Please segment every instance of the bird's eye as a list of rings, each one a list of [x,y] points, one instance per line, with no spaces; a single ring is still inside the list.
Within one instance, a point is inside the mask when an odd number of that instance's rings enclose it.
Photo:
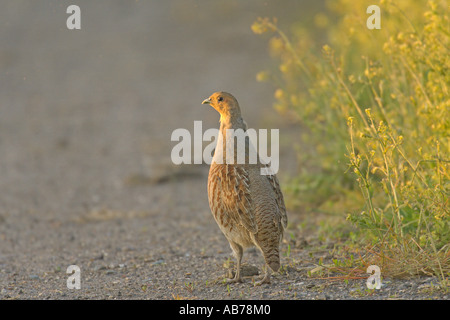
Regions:
[[[223,97],[219,97],[218,100],[219,102],[223,101]]]

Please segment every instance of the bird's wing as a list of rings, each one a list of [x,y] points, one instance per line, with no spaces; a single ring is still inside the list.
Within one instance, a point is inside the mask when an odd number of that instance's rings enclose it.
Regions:
[[[225,180],[223,184],[222,183],[224,196],[223,201],[231,218],[236,222],[242,225],[250,232],[255,234],[258,230],[256,222],[255,222],[253,206],[250,194],[250,188],[249,175],[247,171],[244,167],[237,165],[229,165],[224,165],[224,173],[223,177]]]
[[[284,202],[284,198],[281,190],[277,176],[274,174],[270,175],[266,175],[266,176],[270,183],[272,187],[275,194],[275,199],[279,210],[278,211],[279,218],[284,228],[286,228],[288,220],[287,216],[286,207]],[[268,168],[268,170],[271,170],[269,166],[266,165],[266,168]]]

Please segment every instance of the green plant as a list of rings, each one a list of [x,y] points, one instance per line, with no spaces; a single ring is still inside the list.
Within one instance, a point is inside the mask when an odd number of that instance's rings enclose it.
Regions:
[[[186,281],[185,280],[184,285],[185,289],[191,293],[193,292],[195,287],[195,283],[194,282]]]
[[[390,275],[434,274],[444,280],[450,272],[449,254],[450,244],[450,177],[449,173],[450,153],[450,53],[450,40],[448,7],[445,1],[426,1],[426,7],[403,1],[380,1],[383,19],[381,30],[370,30],[365,27],[367,2],[361,1],[339,0],[328,3],[328,13],[320,13],[328,45],[317,44],[312,33],[300,28],[294,28],[290,36],[278,28],[276,19],[260,18],[251,27],[256,34],[269,32],[273,34],[269,44],[270,52],[280,63],[278,72],[263,71],[256,76],[260,80],[271,80],[277,87],[275,91],[275,108],[281,113],[291,115],[301,127],[302,151],[299,155],[299,167],[303,168],[287,189],[288,198],[295,199],[291,204],[307,204],[315,210],[323,209],[325,204],[335,212],[351,212],[347,218],[359,229],[359,234],[352,233],[353,241],[357,236],[368,241],[366,260],[371,259]]]

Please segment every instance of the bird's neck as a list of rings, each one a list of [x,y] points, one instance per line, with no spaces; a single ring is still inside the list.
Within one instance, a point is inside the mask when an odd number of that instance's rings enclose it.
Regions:
[[[221,116],[220,123],[220,130],[218,138],[214,155],[213,161],[217,163],[237,163],[237,156],[238,152],[237,147],[234,136],[239,129],[243,130],[243,132],[247,132],[247,126],[241,116],[234,118],[230,119],[230,118]],[[245,157],[248,158],[248,136],[245,141],[246,149],[245,153]],[[233,157],[235,160],[230,162],[230,158],[226,157]],[[231,131],[227,131],[231,129]]]
[[[236,116],[227,116],[221,115],[220,120],[220,131],[224,134],[225,134],[227,129],[232,129],[236,130],[238,129],[242,129],[246,132],[246,125],[243,119],[240,115]]]

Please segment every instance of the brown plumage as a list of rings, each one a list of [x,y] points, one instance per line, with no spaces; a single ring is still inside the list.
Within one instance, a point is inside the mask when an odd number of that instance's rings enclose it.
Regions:
[[[246,152],[244,165],[237,163],[237,143],[234,144],[234,164],[227,157],[226,140],[235,138],[226,136],[227,129],[241,130],[247,130],[246,124],[242,118],[238,102],[231,94],[224,92],[216,92],[202,103],[210,105],[220,113],[220,133],[218,138],[213,160],[210,167],[208,182],[208,195],[210,208],[217,223],[229,242],[237,261],[237,270],[234,278],[230,282],[241,282],[240,273],[240,267],[243,251],[249,247],[255,246],[262,252],[266,265],[276,272],[280,269],[279,247],[287,221],[286,210],[281,190],[276,175],[262,175],[260,169],[268,166],[260,162],[259,156],[256,164],[252,164],[249,160],[249,151],[252,147],[247,135],[245,139]],[[266,266],[265,277],[256,284],[270,283],[270,272]]]

